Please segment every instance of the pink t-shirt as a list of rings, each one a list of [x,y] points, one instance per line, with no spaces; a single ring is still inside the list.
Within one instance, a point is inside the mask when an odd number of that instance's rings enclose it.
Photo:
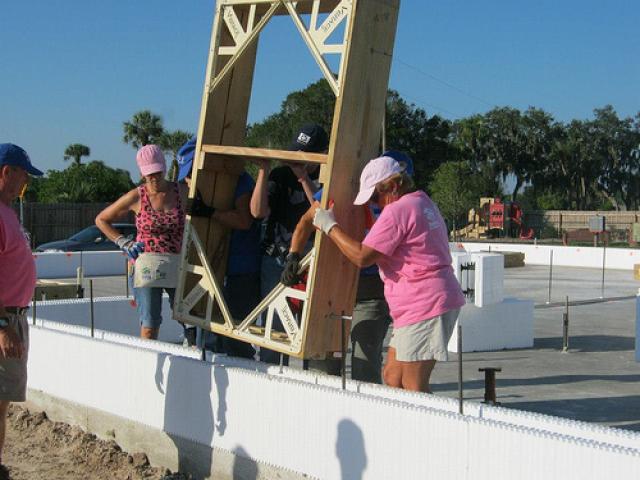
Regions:
[[[5,204],[0,202],[0,301],[4,306],[23,307],[30,305],[36,282],[36,273],[35,264],[28,241],[14,211]]]
[[[385,207],[369,233],[364,239],[363,244],[383,254],[383,258],[377,262],[380,270],[380,274],[385,286],[385,296],[396,328],[413,324],[433,318],[454,309],[460,308],[465,302],[460,286],[454,275],[448,241],[446,225],[437,207],[423,191],[417,191],[403,196],[398,200]]]

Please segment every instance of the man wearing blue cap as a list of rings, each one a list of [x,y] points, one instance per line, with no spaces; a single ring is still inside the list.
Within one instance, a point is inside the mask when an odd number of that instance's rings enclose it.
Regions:
[[[250,214],[249,203],[254,187],[254,180],[244,171],[237,181],[234,197],[234,208],[230,210],[217,209],[206,204],[197,190],[194,200],[187,202],[187,213],[193,217],[201,217],[210,218],[232,229],[230,241],[226,275],[224,283],[223,292],[231,314],[236,319],[244,319],[260,301],[260,251],[259,246],[260,226]],[[250,344],[224,336],[216,335],[212,351],[245,358],[253,358],[256,352]],[[179,168],[178,181],[184,181],[190,184],[192,173],[194,154],[197,141],[195,135],[178,150],[178,162]]]
[[[27,154],[22,148],[10,143],[0,144],[0,467],[2,463],[1,457],[5,439],[6,415],[10,402],[21,402],[26,400],[27,366],[27,357],[29,341],[26,311],[33,295],[36,282],[36,270],[29,242],[11,206],[12,201],[18,197],[28,183],[30,175],[40,176],[44,173],[34,167]]]

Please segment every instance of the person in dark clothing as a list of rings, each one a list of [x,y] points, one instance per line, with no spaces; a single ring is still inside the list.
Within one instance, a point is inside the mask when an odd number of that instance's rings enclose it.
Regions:
[[[251,199],[251,212],[254,217],[265,219],[265,232],[262,244],[261,279],[261,293],[264,297],[279,283],[293,232],[299,220],[308,209],[313,201],[313,196],[319,187],[318,181],[319,166],[315,164],[304,164],[288,163],[271,170],[269,160],[256,161],[259,168],[256,186]],[[288,150],[312,153],[321,153],[327,151],[329,140],[326,132],[320,125],[310,124],[304,126],[298,131]],[[261,348],[260,360],[270,363],[277,363],[280,355],[273,351]],[[284,331],[278,318],[274,318],[274,330]]]
[[[243,172],[238,179],[234,196],[234,208],[225,211],[206,205],[197,191],[195,200],[187,202],[187,213],[194,216],[211,218],[232,229],[230,241],[226,275],[224,280],[223,293],[230,312],[234,319],[244,319],[260,301],[260,225],[250,214],[249,203],[255,184],[249,173]],[[213,335],[208,333],[205,337],[205,346],[215,352],[243,358],[254,358],[255,351],[251,344],[222,335]],[[179,169],[178,180],[190,183],[196,140],[193,136],[178,152],[178,161]]]

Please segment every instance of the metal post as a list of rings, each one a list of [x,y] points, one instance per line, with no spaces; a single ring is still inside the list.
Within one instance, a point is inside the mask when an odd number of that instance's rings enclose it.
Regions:
[[[606,255],[606,242],[603,242],[603,257],[602,270],[601,291],[601,298],[604,298],[605,278]]]
[[[565,303],[565,311],[563,314],[563,346],[562,350],[564,353],[568,352],[568,348],[569,338],[568,334],[569,324],[569,305],[568,296],[566,296]]]
[[[125,288],[126,296],[128,299],[129,295],[129,267],[128,260],[125,256]]]
[[[80,266],[77,268],[76,287],[76,294],[77,298],[83,298],[84,294],[82,284],[83,286],[83,268],[84,267]]]
[[[548,295],[548,299],[547,304],[551,303],[551,299],[552,281],[553,260],[553,250],[550,250],[549,272]]]
[[[496,387],[496,372],[500,372],[502,368],[496,367],[487,367],[485,368],[479,368],[479,371],[485,373],[485,386],[484,403],[495,405],[499,405],[499,402],[497,402]]]
[[[342,385],[342,389],[345,390],[346,388],[346,346],[345,321],[345,317],[344,312],[342,312],[341,319],[341,365]]]
[[[36,295],[34,295],[32,301],[32,323],[35,327],[36,323],[36,317],[37,319],[36,312],[37,299]]]
[[[93,283],[93,279],[89,279],[90,293],[90,323],[91,337],[94,338],[94,304]]]
[[[463,346],[462,337],[462,329],[461,320],[459,316],[458,320],[457,333],[458,364],[458,386],[459,408],[459,412],[461,415],[464,414],[463,407],[463,354],[462,350]]]
[[[206,360],[205,336],[205,332],[203,328],[199,327],[195,327],[199,329],[200,336],[199,340],[201,345],[201,360],[204,361]]]

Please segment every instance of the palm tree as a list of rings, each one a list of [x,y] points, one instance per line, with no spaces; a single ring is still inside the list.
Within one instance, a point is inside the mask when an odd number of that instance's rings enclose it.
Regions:
[[[144,110],[134,114],[130,122],[123,122],[124,135],[123,138],[124,143],[130,143],[136,149],[148,144],[157,143],[164,132],[164,129],[161,117],[148,110]]]
[[[169,171],[169,178],[172,182],[176,180],[178,172],[177,153],[181,146],[189,140],[193,135],[192,133],[180,130],[175,130],[177,131],[163,133],[159,140],[160,147],[167,153],[171,153],[172,157],[171,167]]]
[[[74,165],[81,165],[81,157],[90,155],[90,148],[82,144],[71,144],[65,149],[64,154],[64,160],[67,161],[73,158]]]

